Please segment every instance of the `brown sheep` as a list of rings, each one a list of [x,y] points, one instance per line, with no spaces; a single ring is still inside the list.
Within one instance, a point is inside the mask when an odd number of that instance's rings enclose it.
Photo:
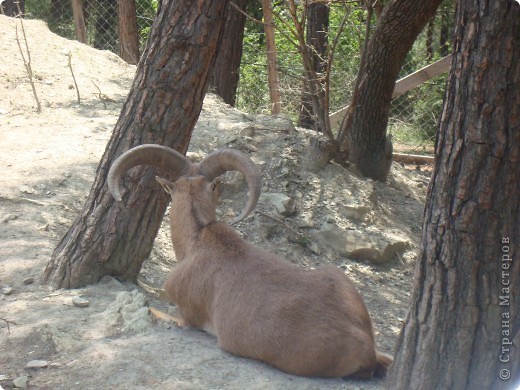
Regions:
[[[177,263],[170,272],[164,286],[168,299],[177,305],[184,325],[201,329],[217,337],[219,346],[230,353],[259,360],[288,373],[304,376],[338,377],[351,376],[369,378],[374,374],[380,376],[385,374],[393,358],[376,350],[373,328],[369,314],[361,296],[352,283],[341,270],[333,266],[323,266],[313,270],[306,270],[247,242],[230,226],[215,219],[221,181],[218,176],[229,170],[238,170],[244,174],[250,189],[248,203],[235,222],[244,218],[254,209],[260,193],[260,175],[254,163],[246,156],[236,150],[224,149],[210,154],[199,164],[193,164],[186,158],[172,149],[156,145],[143,145],[127,152],[116,160],[109,174],[109,188],[115,199],[121,200],[119,187],[123,174],[133,166],[145,164],[156,166],[163,173],[170,172],[171,181],[157,176],[157,180],[171,196],[170,222],[172,239]]]

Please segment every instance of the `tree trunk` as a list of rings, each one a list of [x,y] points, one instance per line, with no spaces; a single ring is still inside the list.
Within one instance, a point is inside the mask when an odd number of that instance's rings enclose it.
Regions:
[[[83,43],[87,43],[87,37],[85,19],[84,17],[82,1],[80,0],[72,0],[72,7],[74,18],[75,24],[76,38],[79,42]]]
[[[139,37],[137,23],[137,17],[135,0],[118,0],[119,41],[120,57],[129,64],[137,64],[139,60]]]
[[[149,255],[169,199],[155,182],[153,168],[144,167],[128,172],[126,186],[129,190],[123,194],[124,205],[116,203],[108,192],[105,182],[110,165],[120,154],[134,146],[145,143],[162,144],[186,153],[193,128],[200,112],[214,62],[224,20],[224,11],[228,1],[205,1],[177,0],[163,3],[161,10],[154,22],[143,60],[139,62],[136,77],[106,150],[98,168],[93,186],[81,214],[57,246],[44,273],[44,279],[55,287],[74,288],[97,282],[105,275],[111,275],[122,279],[135,281],[143,262]]]
[[[0,12],[6,16],[13,17],[24,17],[25,9],[25,0],[5,0],[4,2],[0,2]]]
[[[349,126],[340,130],[348,135],[340,147],[348,152],[349,160],[355,164],[362,174],[371,178],[382,181],[386,180],[391,164],[391,142],[387,141],[386,130],[392,94],[397,77],[407,55],[418,35],[434,14],[441,0],[424,1],[410,0],[394,0],[385,6],[374,32],[369,41],[364,66],[359,73],[358,79],[359,90],[355,92],[356,101],[351,120],[344,120],[342,126]]]
[[[278,71],[276,44],[275,46],[274,26],[272,16],[272,9],[271,0],[262,0],[262,6],[264,21],[264,29],[266,37],[267,62],[268,70],[268,83],[270,95],[271,107],[271,112],[273,115],[281,113],[281,98]]]
[[[311,49],[312,63],[313,69],[316,74],[322,75],[325,69],[327,56],[329,17],[329,5],[324,3],[314,2],[307,5],[307,21],[306,44]],[[316,120],[316,114],[313,108],[313,101],[310,95],[310,90],[307,79],[303,84],[300,114],[298,123],[301,127],[323,131],[319,125],[319,121]],[[322,88],[317,92],[322,95],[317,99],[325,100],[324,89]],[[319,85],[323,84],[320,81]]]
[[[245,15],[241,13],[234,7],[230,5],[228,7],[222,41],[218,52],[213,74],[212,83],[217,93],[226,103],[234,107],[235,103],[240,73],[240,67],[242,56],[244,29],[246,19]],[[247,0],[237,0],[234,2],[240,10],[245,11]]]
[[[453,59],[436,148],[436,162],[428,195],[420,254],[416,268],[410,309],[398,342],[396,357],[387,380],[390,389],[516,389],[520,379],[520,80],[520,7],[512,1],[490,0],[484,3],[476,0],[458,0]]]

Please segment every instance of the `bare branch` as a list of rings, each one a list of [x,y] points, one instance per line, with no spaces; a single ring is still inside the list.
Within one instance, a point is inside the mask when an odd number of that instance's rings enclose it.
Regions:
[[[15,325],[19,325],[16,322],[12,321],[2,318],[0,318],[0,320],[5,322],[7,326],[7,330],[9,335],[10,335],[10,324]]]
[[[18,25],[15,30],[16,34],[16,41],[26,70],[29,77],[29,81],[31,85],[32,90],[37,106],[37,112],[40,113],[42,111],[40,102],[37,93],[34,81],[34,77],[31,64],[31,55],[26,35],[22,17],[22,13],[19,4],[17,3],[19,13],[18,18],[19,18],[26,50],[27,58],[24,54],[20,41],[18,33]]]
[[[68,57],[68,66],[70,70],[73,80],[77,96],[77,102],[79,106],[81,103],[80,93],[79,90],[74,73],[71,61],[72,57],[72,53],[69,52],[67,55]]]

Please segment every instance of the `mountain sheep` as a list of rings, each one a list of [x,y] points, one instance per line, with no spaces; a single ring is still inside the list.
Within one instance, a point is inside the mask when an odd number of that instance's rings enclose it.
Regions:
[[[262,361],[288,373],[304,376],[339,377],[350,376],[368,378],[385,374],[393,358],[376,350],[372,323],[363,299],[347,276],[335,266],[323,266],[313,270],[306,270],[247,242],[230,226],[215,219],[221,181],[220,175],[227,171],[239,171],[244,174],[250,190],[248,200],[242,212],[233,222],[241,221],[254,209],[260,194],[260,174],[252,160],[237,150],[222,149],[210,154],[199,163],[192,163],[184,156],[172,149],[157,145],[142,145],[127,151],[114,162],[108,176],[109,189],[116,200],[121,201],[121,179],[127,170],[138,165],[150,165],[156,167],[161,175],[169,175],[170,180],[159,177],[155,178],[171,197],[170,221],[171,235],[177,263],[170,272],[164,286],[168,299],[177,305],[184,326],[202,329],[217,337],[219,346],[229,353]]]

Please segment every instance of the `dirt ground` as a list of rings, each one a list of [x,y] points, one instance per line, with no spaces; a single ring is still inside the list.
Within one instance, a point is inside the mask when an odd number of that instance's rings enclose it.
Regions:
[[[125,64],[116,55],[63,39],[49,32],[44,23],[26,20],[25,25],[36,89],[42,104],[42,113],[36,113],[36,105],[16,40],[16,25],[21,40],[20,23],[0,15],[1,60],[0,65],[0,198],[0,388],[7,389],[23,385],[33,389],[381,389],[383,380],[363,381],[294,377],[258,362],[229,355],[219,349],[214,338],[200,331],[179,328],[166,322],[151,322],[148,305],[171,313],[175,309],[158,300],[156,294],[174,260],[166,224],[160,232],[149,260],[145,261],[138,285],[124,283],[108,276],[99,284],[76,290],[54,290],[42,284],[41,276],[54,248],[81,209],[91,185],[95,171],[132,81],[136,67]],[[190,147],[189,157],[196,159],[219,147],[232,146],[249,154],[262,170],[264,194],[286,194],[296,206],[289,216],[280,215],[268,200],[260,201],[257,212],[236,227],[245,238],[304,267],[314,267],[327,263],[337,265],[351,277],[364,297],[373,319],[379,349],[392,354],[407,308],[421,228],[423,203],[429,179],[429,171],[394,164],[387,183],[376,183],[360,178],[350,169],[330,163],[319,175],[305,170],[306,147],[313,132],[293,128],[288,119],[242,113],[222,103],[214,95],[208,95]],[[407,243],[404,248],[383,265],[352,259],[319,240],[320,232],[332,230],[343,233],[356,232],[363,235]],[[228,221],[243,204],[245,192],[240,176],[230,174],[219,216]],[[70,55],[81,98],[79,105],[67,60]],[[77,297],[88,301],[88,307],[82,307]]]

